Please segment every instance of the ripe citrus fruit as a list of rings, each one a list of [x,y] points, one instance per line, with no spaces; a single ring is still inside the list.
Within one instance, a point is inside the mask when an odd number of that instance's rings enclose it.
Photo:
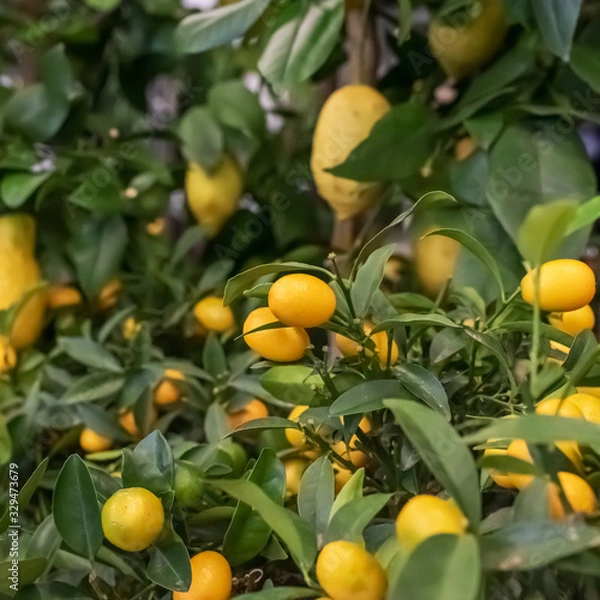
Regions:
[[[584,418],[588,421],[595,423],[600,424],[600,398],[596,396],[586,393],[579,393],[568,396],[566,400],[571,404],[576,406],[581,412]],[[577,388],[581,390],[585,388]]]
[[[573,311],[581,308],[588,304],[594,298],[596,282],[594,273],[591,268],[581,261],[570,259],[559,259],[544,263],[541,267],[539,274],[539,305],[542,310],[553,312],[560,312]],[[535,300],[534,277],[534,271],[530,271],[521,281],[521,291],[523,299],[528,303],[533,305]]]
[[[276,362],[293,362],[301,359],[306,349],[310,344],[310,340],[305,330],[297,327],[282,327],[253,333],[244,337],[247,344],[252,350],[264,358]],[[268,307],[256,309],[249,314],[242,329],[244,334],[264,325],[278,322],[276,318]]]
[[[306,460],[298,458],[292,458],[284,461],[286,480],[286,494],[289,496],[297,495],[299,490],[300,481],[304,472],[310,463]]]
[[[269,416],[268,407],[260,400],[256,399],[252,399],[245,405],[241,409],[229,412],[227,416],[230,429],[234,429],[248,422],[261,418],[265,418]]]
[[[22,214],[11,214],[0,217],[0,283],[0,310],[4,310],[21,301],[41,283],[41,272],[34,253],[35,248],[36,224],[32,217]],[[41,290],[30,295],[28,300],[21,306],[8,334],[10,344],[17,350],[34,345],[43,330],[46,306],[46,294]]]
[[[79,441],[80,447],[87,453],[102,452],[108,450],[112,447],[113,441],[108,437],[99,434],[90,428],[86,428],[81,431]]]
[[[102,526],[105,537],[114,545],[122,550],[130,552],[136,552],[144,550],[154,543],[161,534],[164,524],[164,511],[160,499],[147,489],[139,487],[123,488],[114,493],[103,506],[102,513]]]
[[[574,513],[580,513],[591,514],[595,512],[596,506],[596,497],[593,490],[586,481],[577,475],[569,472],[558,472],[558,478],[559,482],[569,506]],[[561,499],[559,490],[556,484],[551,482],[549,492],[550,513],[553,519],[558,520],[562,520],[565,516],[565,509]]]
[[[108,282],[102,289],[99,294],[97,300],[97,305],[100,310],[107,310],[115,306],[123,288],[121,280],[117,277]]]
[[[211,172],[194,163],[189,164],[185,180],[185,186],[188,204],[197,221],[211,237],[217,235],[224,225],[236,212],[239,198],[243,190],[242,173],[236,161],[231,156],[224,156],[220,164]]]
[[[359,546],[348,541],[335,541],[325,545],[318,557],[316,565],[316,571],[318,582],[332,600],[383,600],[387,590],[387,575],[375,557]]]
[[[351,478],[353,474],[350,470],[340,465],[333,465],[334,473],[334,480],[335,490],[336,494],[339,493],[348,482]]]
[[[373,127],[389,110],[390,106],[385,97],[373,88],[365,85],[349,85],[336,90],[326,101],[319,116],[314,135],[311,162],[311,168],[318,192],[329,204],[340,220],[351,218],[376,202],[381,194],[381,184],[360,182],[335,176],[325,170],[343,163],[355,147],[368,137]]]
[[[17,361],[17,354],[14,348],[6,337],[0,337],[0,373],[4,373],[9,371],[13,369],[16,365]]]
[[[223,298],[214,296],[208,296],[199,301],[194,308],[194,315],[201,327],[208,331],[223,332],[230,330],[234,327],[234,315],[230,308],[223,305]]]
[[[550,324],[554,327],[573,336],[574,337],[586,329],[593,329],[595,324],[595,315],[593,310],[590,305],[586,305],[581,308],[571,311],[560,313],[552,313],[548,318]]]
[[[339,441],[331,446],[332,450],[338,454],[343,458],[350,461],[357,467],[364,467],[368,462],[368,456],[363,451],[356,448],[359,438],[355,433],[350,440],[348,445],[343,441]],[[359,423],[359,427],[364,433],[368,433],[371,429],[371,422],[367,417],[363,417]]]
[[[428,296],[437,296],[446,284],[449,279],[453,277],[460,252],[461,246],[457,241],[448,237],[439,235],[430,235],[418,239],[415,244],[415,266],[417,277],[423,289]]]
[[[55,310],[66,307],[80,305],[82,302],[82,297],[80,292],[73,286],[56,284],[57,285],[50,285],[46,292],[47,304],[50,309]]]
[[[507,24],[503,0],[482,0],[472,5],[468,15],[465,10],[449,15],[447,21],[435,18],[431,24],[428,38],[430,49],[447,75],[457,79],[461,79],[471,75],[492,59],[502,46],[507,30]]]
[[[399,350],[395,341],[391,340],[391,351],[390,348],[390,339],[387,332],[383,331],[372,335],[369,335],[374,326],[370,323],[365,323],[363,326],[364,333],[369,336],[375,345],[375,352],[382,366],[387,366],[388,354],[390,355],[390,365],[394,365],[398,361],[399,355]],[[350,357],[357,356],[360,352],[362,346],[358,343],[346,337],[336,333],[335,338],[336,344],[344,357]],[[372,352],[369,348],[365,348],[365,352],[367,356],[372,356]]]
[[[219,553],[211,551],[206,551],[198,554],[191,558],[192,582],[188,592],[173,592],[173,600],[229,600],[232,588],[232,574],[230,566],[226,559]]]
[[[399,542],[408,549],[413,549],[426,539],[432,536],[445,533],[461,535],[465,532],[468,522],[464,515],[452,500],[446,500],[434,496],[422,494],[411,498],[403,507],[396,520],[396,532]]]
[[[181,371],[174,369],[166,369],[163,378],[156,387],[154,391],[154,403],[159,406],[163,406],[172,404],[180,400],[181,396],[181,391],[175,382],[178,381],[184,381],[185,377]]]
[[[141,435],[136,422],[134,412],[133,410],[128,410],[121,412],[119,418],[119,423],[131,436],[138,439]],[[153,424],[157,419],[158,415],[156,413],[155,409],[154,409],[151,421]]]
[[[492,480],[499,486],[505,488],[511,488],[515,487],[511,473],[506,474],[496,469],[490,469],[488,473]],[[495,448],[486,448],[484,452],[484,457],[493,456],[506,456],[508,453],[507,449]]]
[[[271,311],[280,322],[290,326],[306,328],[319,326],[328,321],[334,313],[336,308],[336,298],[332,289],[325,283],[312,275],[302,274],[291,274],[280,278],[271,286],[268,296],[268,304]]]
[[[468,137],[463,137],[457,141],[454,150],[454,156],[456,160],[460,162],[467,159],[469,157],[476,151],[477,147],[476,143],[472,138]]]
[[[200,501],[204,491],[204,481],[201,470],[193,463],[188,461],[181,460],[176,463],[174,483],[173,486],[175,497],[182,505],[189,507],[195,507]]]
[[[285,435],[291,446],[300,448],[306,445],[306,438],[303,432],[297,429],[285,429]],[[288,419],[298,423],[300,415],[308,409],[308,406],[304,405],[298,405],[292,409],[288,416]]]
[[[515,439],[509,444],[507,451],[508,455],[529,463],[533,464],[533,460],[529,451],[526,441],[521,439]],[[509,473],[508,475],[512,481],[512,487],[521,489],[527,486],[533,480],[534,476],[527,474]]]

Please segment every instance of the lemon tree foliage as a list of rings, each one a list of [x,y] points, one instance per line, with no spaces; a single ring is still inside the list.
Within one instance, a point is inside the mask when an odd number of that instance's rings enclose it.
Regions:
[[[594,149],[599,115],[600,14],[596,0],[224,0],[200,3],[165,0],[6,1],[0,10],[0,599],[279,600],[318,598],[329,600],[595,598],[599,595],[600,347],[594,334],[596,278],[591,257],[599,245],[593,229],[600,213]]]

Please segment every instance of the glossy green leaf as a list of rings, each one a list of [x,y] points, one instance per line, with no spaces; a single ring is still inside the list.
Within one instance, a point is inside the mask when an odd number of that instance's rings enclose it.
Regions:
[[[37,174],[20,172],[8,174],[3,177],[0,189],[0,195],[4,204],[10,208],[17,208],[23,205],[27,200],[52,174],[52,172],[46,172]]]
[[[5,417],[2,415],[0,415],[0,465],[5,465],[10,459],[12,455],[13,449],[13,445],[10,433],[7,427]]]
[[[90,339],[79,337],[61,337],[57,338],[57,346],[74,360],[82,364],[96,369],[118,373],[122,372],[122,366],[114,355],[102,345]]]
[[[571,50],[572,41],[583,0],[531,0],[538,27],[549,50],[564,61],[568,61]]]
[[[31,558],[27,559],[19,559],[18,581],[16,583],[18,589],[34,582],[45,570],[47,566],[47,560],[44,558]],[[11,578],[12,574],[11,569],[13,562],[12,558],[0,563],[0,593],[10,596],[14,595],[14,588],[9,587],[14,584]]]
[[[320,376],[314,373],[313,369],[307,366],[299,365],[273,366],[261,376],[260,381],[261,385],[269,392],[279,399],[287,403],[296,404],[308,405],[315,395],[314,385],[322,387],[323,382]]]
[[[307,588],[297,588],[282,586],[277,586],[279,587],[268,589],[263,589],[262,591],[245,594],[246,598],[245,600],[304,600],[310,598],[314,598],[320,595],[320,592]]]
[[[211,333],[207,339],[203,349],[203,361],[202,365],[211,377],[216,378],[223,377],[229,370],[228,362],[224,350],[215,334]]]
[[[376,333],[380,331],[388,331],[398,327],[415,325],[424,326],[431,326],[448,327],[458,329],[462,327],[445,316],[433,313],[427,314],[417,314],[405,313],[394,318],[388,319],[378,324],[373,328],[372,333]]]
[[[598,48],[588,44],[575,44],[572,49],[570,62],[570,66],[577,76],[587,83],[596,93],[600,93],[600,53]]]
[[[183,115],[179,127],[179,134],[182,141],[182,151],[189,162],[196,163],[209,172],[217,167],[223,156],[224,144],[224,138],[223,133],[211,111],[205,106],[194,106]]]
[[[351,388],[339,396],[333,403],[330,408],[330,415],[337,416],[360,414],[384,409],[383,400],[391,398],[397,398],[412,399],[412,394],[399,381],[393,380],[374,380],[361,383]]]
[[[26,550],[26,558],[43,558],[51,562],[62,543],[61,537],[54,523],[54,518],[51,513],[38,526],[32,535]]]
[[[298,496],[298,513],[313,529],[319,541],[322,537],[328,524],[334,498],[334,475],[332,466],[328,457],[322,456],[312,463],[304,473],[300,481]]]
[[[211,443],[215,443],[222,439],[229,434],[230,430],[226,412],[224,406],[217,402],[213,402],[208,408],[205,419],[204,426],[207,439]]]
[[[369,311],[373,297],[379,288],[383,280],[385,264],[394,252],[395,248],[395,244],[390,244],[374,251],[358,269],[354,280],[351,286],[350,291],[352,301],[355,311],[357,317],[361,318],[367,315]]]
[[[61,401],[67,404],[74,404],[82,402],[90,402],[102,398],[108,397],[113,395],[120,391],[124,383],[124,377],[116,375],[110,372],[99,372],[83,376],[67,389],[64,395],[62,396]]]
[[[359,468],[352,476],[336,496],[331,509],[331,519],[344,506],[353,501],[363,496],[363,488],[365,476],[365,472],[364,468]]]
[[[600,217],[600,196],[596,196],[586,202],[578,206],[573,217],[568,225],[566,234],[569,235],[581,229],[593,225]]]
[[[167,589],[183,592],[188,590],[192,581],[192,574],[189,554],[183,541],[173,530],[169,530],[167,534],[163,534],[156,543],[152,545],[149,551],[150,558],[146,572],[149,579],[155,583]]]
[[[449,421],[451,416],[447,393],[439,380],[431,372],[417,364],[405,362],[394,369],[394,374],[406,388],[410,392],[441,414]]]

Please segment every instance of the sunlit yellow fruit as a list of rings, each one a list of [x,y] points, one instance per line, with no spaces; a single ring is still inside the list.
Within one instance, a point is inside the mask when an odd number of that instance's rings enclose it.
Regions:
[[[477,146],[473,139],[469,137],[464,137],[456,142],[454,149],[454,155],[456,160],[460,162],[467,159],[474,153],[477,148]]]
[[[336,90],[326,101],[319,116],[314,135],[311,162],[311,168],[318,192],[329,204],[341,220],[353,217],[376,202],[381,195],[381,184],[359,182],[335,176],[325,170],[341,164],[362,141],[368,137],[373,127],[389,110],[390,106],[385,97],[373,88],[365,85],[349,85]]]
[[[136,422],[134,412],[133,410],[129,410],[121,413],[119,417],[119,423],[131,436],[138,439],[141,435]],[[153,409],[153,413],[151,421],[153,424],[157,419],[158,415],[156,413],[155,409]]]
[[[82,297],[80,291],[73,287],[68,285],[61,285],[58,284],[49,286],[46,292],[46,297],[48,306],[51,310],[55,310],[66,307],[80,305],[82,302]]]
[[[348,445],[343,441],[339,441],[331,446],[332,450],[345,459],[348,460],[357,467],[364,467],[368,462],[368,456],[361,450],[357,449],[358,436],[356,434],[352,436]],[[363,417],[359,423],[359,427],[364,433],[368,433],[372,428],[370,420],[367,417]]]
[[[244,339],[249,347],[255,352],[266,359],[277,362],[293,362],[301,359],[306,349],[310,344],[309,336],[303,328],[293,327],[284,327],[257,332],[245,335]],[[244,334],[264,325],[278,322],[276,318],[268,307],[254,309],[247,317],[243,327]]]
[[[163,378],[156,387],[154,391],[154,403],[159,406],[163,406],[172,404],[180,400],[181,396],[181,390],[175,382],[178,381],[184,381],[185,377],[181,371],[174,369],[166,369]]]
[[[387,590],[387,575],[375,557],[358,545],[345,541],[335,541],[325,545],[318,557],[316,565],[316,571],[318,582],[332,600],[383,600]]]
[[[325,283],[316,277],[305,274],[290,274],[280,278],[271,286],[268,296],[268,307],[279,321],[287,325],[306,328],[319,326],[328,321],[334,313],[336,308],[336,298],[332,289]]]
[[[164,524],[164,511],[160,499],[147,489],[139,487],[123,488],[116,492],[107,500],[102,510],[102,527],[105,537],[115,546],[127,552],[136,552],[144,550],[154,543],[161,534]]]
[[[369,336],[375,345],[375,351],[382,366],[387,366],[388,354],[390,355],[389,365],[393,365],[398,361],[399,355],[399,350],[396,343],[392,338],[390,351],[390,338],[385,330],[372,335],[369,335],[374,326],[366,322],[363,326],[364,333]],[[346,337],[336,333],[335,338],[336,344],[344,357],[350,357],[357,356],[362,348],[360,344]],[[367,356],[372,356],[372,351],[365,347],[365,352]]]
[[[4,373],[9,371],[13,369],[16,365],[17,361],[17,354],[14,348],[6,337],[0,337],[0,373]]]
[[[99,434],[89,428],[84,428],[80,435],[79,442],[81,449],[88,453],[101,452],[111,449],[113,442],[110,438]]]
[[[581,308],[571,311],[560,313],[556,313],[549,315],[548,319],[550,324],[554,327],[575,337],[577,335],[587,329],[593,329],[595,324],[595,315],[593,310],[589,304]]]
[[[123,337],[128,340],[133,339],[138,333],[141,330],[142,324],[136,321],[135,317],[128,317],[123,323]]]
[[[303,432],[297,429],[285,429],[285,434],[287,439],[291,446],[299,448],[304,446],[306,443],[306,438]],[[300,415],[306,411],[309,407],[305,405],[298,405],[292,409],[288,416],[288,419],[298,423]]]
[[[165,218],[161,217],[157,217],[156,219],[146,225],[146,230],[149,235],[153,236],[157,236],[163,233],[165,229],[166,223]]]
[[[566,397],[569,403],[576,406],[581,412],[584,418],[588,421],[598,424],[600,424],[600,397],[595,396],[588,393],[578,393]],[[586,388],[578,388],[578,390],[588,389]]]
[[[257,419],[269,417],[268,407],[263,402],[257,399],[253,399],[240,409],[228,413],[227,417],[230,429],[234,429],[244,424]]]
[[[115,306],[122,291],[123,285],[120,278],[114,278],[103,287],[98,296],[97,301],[98,308],[101,310],[107,310]]]
[[[434,496],[422,494],[414,497],[407,502],[399,513],[396,522],[396,533],[400,544],[409,549],[413,549],[426,539],[432,536],[440,534],[451,534],[462,535],[466,530],[468,522],[464,515],[452,500],[445,500]]]
[[[593,514],[596,509],[596,497],[594,491],[584,479],[575,474],[568,472],[558,472],[558,478],[559,482],[569,506],[574,513]],[[555,483],[551,483],[549,490],[550,513],[552,518],[556,520],[562,520],[565,516],[565,510],[560,495],[558,487]]]
[[[539,304],[541,309],[545,311],[556,312],[574,311],[583,307],[591,301],[595,294],[596,281],[594,273],[590,267],[581,261],[570,259],[559,259],[544,263],[540,269],[539,280]],[[535,271],[531,270],[521,281],[521,291],[523,299],[532,306],[535,301],[534,276]]]
[[[187,592],[173,592],[173,600],[229,600],[232,588],[232,574],[230,566],[226,559],[217,552],[209,551],[205,551],[193,556],[190,562],[192,573],[192,582],[191,586]]]
[[[298,494],[300,481],[304,472],[309,464],[307,460],[296,458],[292,458],[284,461],[284,463],[286,478],[286,492],[288,496],[293,496]]]
[[[584,386],[579,386],[576,388],[578,393],[585,394],[593,396],[597,398],[600,398],[600,387]]]
[[[224,332],[230,330],[234,327],[234,317],[232,309],[223,305],[223,298],[214,296],[210,296],[204,298],[197,303],[194,308],[194,315],[200,325],[207,331]]]
[[[34,253],[35,247],[36,223],[32,217],[22,214],[9,214],[0,217],[0,310],[5,310],[24,299],[27,294],[41,284],[41,272]],[[21,307],[8,333],[10,344],[17,350],[33,345],[38,339],[43,328],[46,308],[46,295],[43,290],[34,293]]]
[[[464,9],[448,16],[448,20],[434,19],[429,30],[429,45],[432,52],[446,74],[456,79],[460,79],[470,76],[491,60],[503,44],[507,29],[505,10],[503,0],[483,0],[475,4],[468,14]]]
[[[238,202],[243,190],[243,178],[242,173],[236,161],[231,156],[224,156],[221,162],[212,172],[208,172],[200,166],[194,163],[189,164],[185,180],[185,188],[189,206],[197,221],[211,237],[217,235],[224,225],[233,215],[237,210]]]
[[[353,475],[352,471],[340,465],[334,465],[334,480],[335,490],[336,494],[340,492],[343,488],[346,485]]]
[[[511,488],[515,487],[512,476],[511,474],[505,474],[502,472],[495,469],[490,469],[488,473],[492,480],[499,486],[505,488]],[[484,452],[484,457],[493,456],[506,456],[508,453],[507,449],[495,448],[486,448]]]
[[[415,246],[415,266],[417,277],[425,293],[430,296],[437,296],[454,274],[460,252],[461,245],[454,239],[440,235],[431,235],[417,239]]]

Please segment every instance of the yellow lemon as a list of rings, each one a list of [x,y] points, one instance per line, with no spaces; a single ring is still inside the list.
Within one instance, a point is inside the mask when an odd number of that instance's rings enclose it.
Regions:
[[[591,514],[595,512],[597,503],[595,494],[593,490],[586,481],[577,475],[569,472],[558,472],[558,478],[559,482],[569,506],[574,513],[578,513]],[[559,490],[556,484],[551,483],[549,493],[550,513],[553,519],[558,520],[562,520],[565,516],[565,510],[561,499]]]
[[[208,331],[223,332],[233,329],[234,325],[234,315],[230,308],[223,305],[223,298],[214,296],[209,296],[199,301],[194,308],[194,315],[201,327]]]
[[[415,266],[417,277],[423,289],[428,296],[437,296],[446,284],[449,279],[453,277],[460,252],[461,246],[457,241],[448,237],[439,235],[431,235],[417,240],[415,246]]]

